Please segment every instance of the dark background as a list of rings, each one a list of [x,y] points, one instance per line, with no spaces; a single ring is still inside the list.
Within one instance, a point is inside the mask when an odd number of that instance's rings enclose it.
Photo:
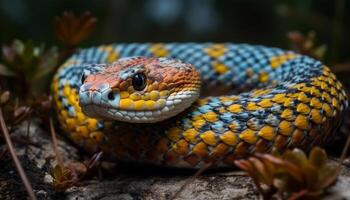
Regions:
[[[315,32],[314,46],[326,45],[327,49],[326,53],[322,59],[333,71],[346,87],[349,95],[350,89],[350,0],[0,0],[0,65],[6,66],[10,71],[15,72],[13,76],[4,76],[0,74],[0,95],[5,94],[4,90],[10,90],[11,98],[5,113],[6,122],[12,126],[28,117],[39,117],[43,120],[44,128],[48,131],[48,116],[52,109],[48,96],[42,94],[50,94],[49,86],[56,68],[75,50],[57,39],[53,26],[55,17],[60,16],[66,11],[71,11],[79,16],[86,11],[90,11],[97,19],[96,27],[91,36],[77,46],[85,47],[118,42],[227,42],[259,44],[290,49],[298,50],[292,40],[286,36],[292,31],[297,31],[306,35],[311,31]],[[17,39],[24,41],[32,40],[36,44],[46,43],[46,47],[59,46],[57,56],[49,56],[41,55],[39,59],[32,55],[35,51],[32,44],[22,43],[28,51],[18,53],[11,43]],[[34,76],[45,70],[48,66],[53,70],[38,79]],[[22,195],[26,193],[10,190],[5,187],[5,191],[9,191],[17,195]],[[34,94],[44,95],[42,99],[38,98],[32,101]],[[345,117],[345,124],[350,127],[349,117]],[[5,62],[13,54],[17,55],[9,62]],[[13,117],[20,108],[24,108],[17,116]],[[343,146],[335,144],[333,150]],[[17,107],[18,102],[26,106]],[[54,60],[55,65],[50,62],[40,62]],[[343,132],[348,132],[348,128],[344,128]],[[307,52],[311,57],[313,52]]]
[[[98,18],[97,26],[91,37],[79,46],[88,46],[116,42],[145,42],[192,41],[199,42],[203,41],[248,43],[290,48],[290,44],[286,36],[289,31],[297,30],[303,33],[315,30],[317,43],[327,45],[328,49],[325,60],[328,65],[350,61],[350,3],[345,0],[229,0],[225,1],[221,0],[137,0],[41,0],[30,1],[25,0],[0,0],[0,44],[8,44],[15,38],[26,40],[30,39],[36,42],[44,42],[50,45],[60,45],[55,38],[53,27],[53,17],[61,15],[63,11],[73,11],[76,15],[88,10]]]

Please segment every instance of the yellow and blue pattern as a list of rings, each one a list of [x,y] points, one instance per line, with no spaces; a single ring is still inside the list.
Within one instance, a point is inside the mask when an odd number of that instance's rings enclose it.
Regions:
[[[308,57],[279,49],[253,45],[225,43],[221,44],[207,43],[146,43],[142,44],[132,43],[130,44],[117,44],[102,46],[81,50],[71,57],[60,69],[54,78],[52,87],[60,123],[70,139],[90,152],[101,150],[112,159],[143,162],[178,167],[200,167],[206,163],[211,163],[215,166],[232,166],[234,159],[241,158],[255,152],[266,152],[274,148],[282,151],[288,148],[298,147],[306,150],[315,145],[327,143],[332,137],[341,123],[344,111],[348,105],[346,95],[341,84],[330,70],[320,62]],[[79,97],[78,92],[81,85],[81,75],[86,70],[92,73],[99,71],[100,66],[95,64],[113,62],[118,59],[132,56],[163,57],[177,58],[196,67],[200,73],[204,85],[209,86],[230,88],[231,93],[223,96],[214,96],[201,98],[191,107],[184,112],[177,116],[155,124],[134,124],[112,121],[106,121],[90,118],[83,114],[79,105]]]

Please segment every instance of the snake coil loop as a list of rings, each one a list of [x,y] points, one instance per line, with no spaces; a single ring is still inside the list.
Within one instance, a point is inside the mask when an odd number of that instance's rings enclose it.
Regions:
[[[314,146],[328,143],[340,125],[348,103],[344,89],[330,69],[317,60],[280,49],[243,44],[183,43],[131,43],[94,47],[83,50],[72,56],[59,70],[53,80],[52,87],[60,123],[70,139],[90,152],[94,152],[100,149],[111,159],[144,162],[175,167],[198,168],[209,162],[214,163],[216,167],[233,165],[233,161],[255,152],[267,152],[274,148],[282,151],[288,148],[298,147],[306,150]],[[227,87],[231,93],[220,96],[201,97],[197,100],[199,93],[200,75],[203,86],[215,86],[215,90]],[[244,91],[236,96],[232,93],[236,91]],[[80,75],[86,70],[86,78]],[[141,57],[124,58],[131,56],[147,56]],[[148,57],[169,57],[174,59]],[[96,63],[106,63],[106,65],[96,65]]]

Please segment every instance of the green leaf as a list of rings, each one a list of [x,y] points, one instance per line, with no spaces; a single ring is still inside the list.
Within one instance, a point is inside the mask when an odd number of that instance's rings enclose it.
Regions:
[[[52,174],[54,179],[58,180],[62,180],[61,179],[63,176],[63,169],[60,165],[56,165],[53,169],[53,173]]]
[[[317,58],[321,58],[320,59],[324,58],[324,56],[327,50],[327,45],[322,45],[320,46],[319,46],[313,50],[313,52]]]
[[[339,174],[338,173],[337,167],[335,165],[327,164],[319,171],[319,188],[324,189],[325,189],[332,185],[336,180]]]
[[[259,182],[261,182],[269,186],[271,186],[273,183],[273,177],[269,176],[269,175],[266,171],[266,169],[263,162],[260,160],[254,157],[250,157],[249,160],[252,163],[257,175]]]
[[[304,44],[304,47],[307,49],[311,49],[314,45],[314,41],[309,39],[310,40],[306,40]]]
[[[4,65],[0,64],[0,75],[5,76],[15,76],[16,74],[10,70]]]
[[[302,172],[299,166],[285,159],[275,157],[271,155],[267,154],[263,154],[264,159],[265,159],[268,161],[273,163],[278,166],[278,173],[283,173],[285,172],[291,175],[297,180],[301,182],[303,179]],[[291,151],[287,151],[285,154],[288,152],[291,153]]]
[[[10,92],[8,91],[6,91],[2,93],[0,97],[0,105],[3,105],[7,103],[10,97]]]
[[[275,178],[274,185],[275,187],[279,189],[280,192],[294,192],[299,190],[304,186],[302,182],[294,178],[296,177],[292,176],[291,175],[291,174],[284,172],[280,173],[278,173]]]
[[[272,163],[267,160],[262,158],[263,159],[261,159],[264,164],[265,169],[265,173],[270,177],[274,177],[276,173],[277,169],[276,171],[276,166]]]
[[[305,154],[302,150],[298,149],[293,149],[293,151],[287,151],[283,154],[283,158],[294,164],[298,166],[303,166],[307,164],[308,162],[308,160]]]
[[[312,190],[316,188],[317,188],[318,178],[318,169],[310,164],[306,165],[305,165],[302,170],[305,176],[306,180],[307,188],[311,188],[308,190]]]
[[[12,45],[12,46],[18,54],[22,54],[25,48],[25,46],[23,42],[19,40],[15,40]]]
[[[277,148],[273,147],[271,151],[271,155],[272,155],[276,157],[281,157],[281,155]]]
[[[59,56],[58,53],[57,48],[54,47],[49,50],[43,55],[41,55],[39,67],[39,69],[33,77],[33,80],[36,80],[46,75],[54,70],[58,63]]]
[[[4,61],[9,62],[13,62],[15,59],[17,54],[16,53],[15,49],[11,46],[3,45],[2,48],[2,56]]]
[[[322,149],[318,147],[314,147],[311,151],[309,156],[309,160],[310,164],[314,166],[315,167],[320,168],[326,164],[327,157],[326,152]]]

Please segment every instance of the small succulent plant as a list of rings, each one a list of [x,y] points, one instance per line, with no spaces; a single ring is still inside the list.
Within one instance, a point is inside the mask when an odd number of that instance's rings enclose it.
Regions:
[[[7,88],[14,92],[17,96],[22,97],[27,97],[33,94],[39,93],[43,90],[48,88],[49,83],[45,84],[45,78],[48,78],[47,75],[54,70],[58,63],[58,52],[55,47],[49,48],[45,48],[45,45],[43,44],[36,46],[31,41],[23,42],[19,40],[15,40],[11,45],[3,45],[2,48],[0,66],[0,76],[4,76],[7,81]],[[2,83],[6,85],[6,82]]]
[[[0,56],[0,76],[6,77],[4,82],[0,81],[1,84],[13,92],[15,96],[20,97],[19,99],[27,99],[32,96],[43,93],[43,91],[48,91],[51,79],[53,73],[64,60],[73,53],[77,45],[82,41],[88,38],[95,27],[97,19],[89,12],[86,12],[79,16],[77,16],[71,12],[64,12],[61,17],[56,17],[54,21],[54,28],[57,38],[66,46],[60,53],[56,47],[47,48],[45,44],[35,45],[32,41],[23,42],[19,40],[15,40],[11,45],[2,45]]]
[[[0,141],[5,140],[7,144],[7,148],[4,152],[10,152],[18,172],[31,200],[37,199],[30,183],[16,155],[12,142],[22,142],[11,136],[12,127],[28,119],[27,133],[29,133],[30,123],[31,117],[38,117],[44,122],[50,119],[50,128],[54,131],[52,117],[48,117],[48,113],[52,112],[52,100],[50,96],[44,94],[48,92],[53,73],[57,70],[60,64],[75,51],[76,46],[90,35],[94,28],[97,20],[89,12],[77,17],[72,12],[65,12],[61,17],[57,17],[54,22],[55,32],[59,40],[64,43],[65,48],[60,51],[55,47],[47,47],[43,44],[37,45],[30,41],[24,42],[15,39],[11,45],[2,45],[0,48],[0,85],[8,90],[4,91],[0,88]],[[67,168],[63,163],[57,148],[57,138],[54,146],[57,160],[61,161],[53,170],[54,186],[59,192],[79,183],[79,182],[93,166],[94,167],[101,157],[102,153],[96,154],[89,162],[85,163],[69,164]],[[31,144],[26,140],[25,144]]]
[[[304,55],[307,55],[314,58],[321,60],[323,60],[324,57],[327,50],[327,46],[324,44],[320,45],[316,45],[315,39],[317,34],[313,31],[309,31],[307,35],[305,35],[298,31],[292,31],[287,34],[288,39],[291,43],[293,50]]]
[[[8,91],[6,91],[2,92],[0,87],[0,106],[3,106],[7,104],[9,100],[10,96],[10,92]]]
[[[14,104],[13,101],[10,101],[10,97],[11,93],[8,91],[2,91],[0,87],[0,109],[1,107],[3,113],[6,118],[7,125],[9,129],[25,120],[31,112],[31,108],[27,106],[21,106],[17,104]],[[1,134],[1,129],[0,132]]]
[[[83,162],[74,162],[64,165],[62,161],[59,161],[57,165],[56,164],[52,170],[51,174],[53,178],[53,186],[56,191],[64,191],[69,188],[76,185],[79,185],[86,175],[90,171],[95,167],[98,165],[102,156],[102,152],[96,152],[90,159],[90,160]]]
[[[257,154],[247,159],[234,161],[236,165],[247,173],[253,180],[260,193],[263,195],[264,199],[270,199],[273,195],[278,194],[284,199],[297,199],[303,197],[315,198],[320,196],[330,186],[335,183],[338,175],[338,171],[336,165],[327,163],[327,156],[324,150],[318,147],[314,147],[311,151],[308,158],[304,152],[298,149],[290,150],[286,151],[282,156],[277,153],[269,154]]]

